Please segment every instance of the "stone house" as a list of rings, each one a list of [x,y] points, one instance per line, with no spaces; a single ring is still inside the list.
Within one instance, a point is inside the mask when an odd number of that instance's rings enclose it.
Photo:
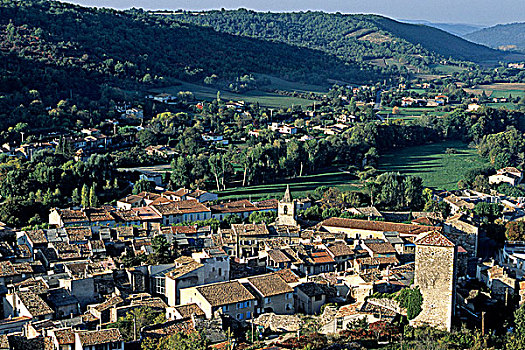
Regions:
[[[329,298],[337,295],[337,291],[334,288],[324,284],[320,284],[313,282],[307,282],[296,286],[295,291],[296,296],[295,301],[295,311],[298,312],[312,315],[315,314],[319,314],[323,305],[327,303]]]
[[[6,295],[4,299],[4,316],[19,317],[24,316],[36,320],[53,319],[54,315],[53,309],[37,294],[30,290],[20,290]]]
[[[438,231],[433,231],[421,235],[415,240],[416,248],[414,284],[419,287],[423,297],[422,312],[411,322],[415,324],[422,323],[450,331],[452,326],[452,319],[455,313],[456,288],[457,270],[457,246],[449,239],[445,235]]]
[[[165,292],[155,291],[159,294],[165,295],[168,305],[174,306],[179,304],[181,289],[207,284],[228,281],[230,277],[230,263],[229,256],[221,250],[216,249],[207,249],[202,252],[193,254],[193,258],[182,256],[175,261],[176,267],[170,271],[165,276]]]
[[[186,201],[171,202],[163,204],[150,205],[152,209],[162,216],[162,225],[168,225],[187,222],[203,221],[211,218],[211,210],[201,203],[196,200],[184,200]]]
[[[182,305],[195,303],[205,312],[206,318],[211,319],[215,313],[219,311],[232,317],[240,321],[251,319],[254,315],[257,298],[245,287],[238,281],[230,281],[182,289],[180,292],[180,303]]]
[[[115,328],[109,329],[103,329],[95,331],[75,331],[75,350],[124,350],[124,341],[122,336],[119,330]]]
[[[294,314],[294,289],[277,274],[273,273],[247,278],[247,284],[245,285],[257,298],[257,302],[256,315],[269,312],[277,314]]]

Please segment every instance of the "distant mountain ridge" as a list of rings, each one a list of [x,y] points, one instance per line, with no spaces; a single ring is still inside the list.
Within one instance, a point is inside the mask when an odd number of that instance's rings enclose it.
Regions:
[[[485,28],[485,26],[475,24],[455,23],[445,23],[433,22],[425,20],[407,20],[403,19],[398,21],[411,24],[421,24],[443,30],[449,33],[460,37],[464,37],[466,35]]]
[[[495,48],[507,50],[517,50],[525,53],[525,23],[513,23],[511,24],[504,24],[482,29],[469,34],[465,36],[468,40]]]
[[[502,60],[506,53],[473,43],[439,29],[423,25],[402,23],[379,15],[359,15],[331,14],[320,12],[264,13],[241,9],[232,11],[204,11],[197,14],[190,12],[177,13],[171,17],[175,20],[200,25],[209,26],[220,32],[279,42],[321,50],[335,55],[348,61],[363,59],[372,59],[391,56],[398,59],[409,60],[411,64],[418,66],[433,61],[440,60],[437,56],[475,62]]]

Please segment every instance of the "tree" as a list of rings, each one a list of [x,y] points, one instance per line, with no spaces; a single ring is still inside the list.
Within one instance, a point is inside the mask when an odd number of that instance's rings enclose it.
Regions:
[[[140,336],[140,330],[146,326],[161,323],[165,321],[165,314],[148,307],[143,307],[141,308],[137,308],[130,311],[124,317],[120,317],[115,323],[111,323],[106,327],[111,328],[118,328],[120,331],[125,341],[128,342],[138,339]],[[136,329],[137,334],[134,333]]]
[[[443,218],[447,218],[450,214],[451,213],[451,209],[449,204],[443,201],[439,201],[432,200],[428,201],[427,201],[425,205],[423,210],[427,212],[432,212],[441,213],[443,217]]]
[[[157,264],[162,264],[169,263],[171,259],[170,245],[167,241],[166,237],[163,235],[158,235],[153,238],[152,243],[154,262]]]
[[[174,349],[181,350],[207,350],[209,345],[209,344],[204,334],[196,332],[191,333],[187,334],[181,332],[169,336],[159,339],[161,340],[155,339],[156,340],[148,339],[142,342],[142,350],[170,350]]]
[[[515,324],[514,331],[508,337],[507,345],[507,349],[520,350],[525,350],[525,306],[522,305],[519,309],[515,311],[514,316],[514,326]]]
[[[520,222],[514,221],[516,222],[508,222],[505,226],[506,232],[505,230],[505,235],[508,241],[521,241],[525,240],[525,222]]]
[[[142,192],[150,192],[154,190],[155,188],[155,183],[146,179],[140,179],[134,184],[133,188],[132,193],[136,195]]]
[[[81,203],[81,197],[80,197],[78,188],[74,188],[72,192],[71,200],[73,205],[77,205]]]
[[[254,224],[259,224],[263,223],[268,224],[274,222],[277,216],[276,212],[268,211],[270,212],[262,212],[256,211],[258,212],[252,212],[249,217],[248,221]]]
[[[81,191],[81,203],[82,207],[86,208],[90,206],[90,191],[87,185],[85,184],[84,184]]]
[[[405,191],[404,196],[405,202],[405,206],[411,209],[420,209],[423,204],[423,188],[422,181],[421,177],[409,176],[405,178],[403,183]]]
[[[480,202],[475,205],[474,209],[474,213],[479,216],[485,218],[486,218],[491,221],[501,216],[501,213],[502,209],[500,205],[496,203],[492,203]]]
[[[411,320],[418,316],[422,312],[422,307],[423,297],[418,286],[415,288],[404,288],[397,294],[396,298],[400,303],[400,307],[407,309],[407,319]]]
[[[96,193],[96,185],[97,184],[93,183],[89,191],[89,206],[92,207],[97,207],[99,204],[98,199]]]

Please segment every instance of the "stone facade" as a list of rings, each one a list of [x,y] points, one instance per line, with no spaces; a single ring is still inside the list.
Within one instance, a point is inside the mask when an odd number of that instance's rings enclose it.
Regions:
[[[291,195],[289,186],[288,185],[285,194],[282,200],[278,204],[278,218],[277,220],[279,225],[292,226],[297,226],[296,211],[296,202]]]
[[[418,324],[424,323],[442,329],[451,330],[452,322],[452,318],[454,314],[455,302],[455,290],[457,274],[457,249],[456,245],[442,234],[435,231],[419,236],[416,242],[415,275],[415,285],[419,287],[423,297],[422,312],[412,322]]]

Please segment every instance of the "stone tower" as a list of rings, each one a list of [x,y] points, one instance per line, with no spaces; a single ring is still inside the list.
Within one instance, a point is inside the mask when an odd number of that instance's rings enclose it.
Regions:
[[[416,248],[415,261],[415,274],[414,281],[415,285],[419,287],[423,297],[422,310],[420,314],[412,321],[415,324],[425,323],[437,328],[444,329],[450,331],[452,326],[452,318],[454,314],[455,306],[455,290],[457,274],[457,246],[439,231],[431,231],[418,236],[415,241]]]
[[[288,184],[285,193],[282,199],[278,204],[278,214],[277,223],[280,225],[297,226],[296,211],[296,202],[292,197],[290,191],[289,185]]]

